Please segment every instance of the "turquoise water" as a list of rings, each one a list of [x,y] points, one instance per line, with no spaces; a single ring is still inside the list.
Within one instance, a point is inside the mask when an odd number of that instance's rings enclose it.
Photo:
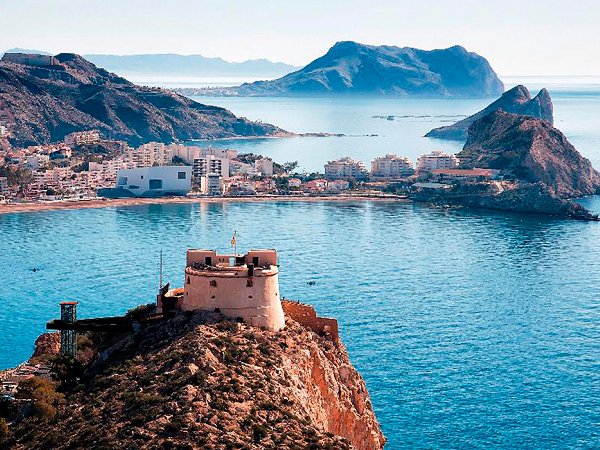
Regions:
[[[165,279],[181,285],[186,247],[206,247],[227,250],[232,231],[237,228],[239,247],[273,247],[279,250],[282,269],[280,279],[282,295],[314,304],[321,315],[337,316],[350,357],[367,382],[377,416],[389,441],[387,448],[598,448],[600,444],[600,290],[600,225],[531,216],[431,209],[409,204],[365,202],[347,203],[254,203],[161,205],[0,215],[0,286],[2,337],[0,367],[15,365],[29,356],[34,340],[48,320],[57,316],[59,300],[78,300],[80,317],[121,313],[138,304],[152,301],[158,282],[158,255],[164,250]]]
[[[79,317],[119,314],[138,304],[152,301],[158,284],[158,252],[164,251],[165,279],[181,285],[186,247],[206,247],[227,250],[232,231],[237,228],[240,248],[273,247],[280,251],[282,295],[315,304],[320,314],[336,316],[351,359],[366,380],[377,416],[389,441],[386,449],[415,448],[600,448],[600,225],[523,215],[431,209],[409,204],[365,202],[347,203],[270,203],[161,205],[0,215],[0,320],[3,337],[0,347],[0,369],[26,360],[47,320],[57,317],[59,300],[79,300]],[[277,161],[299,160],[302,170],[321,170],[326,160],[347,155],[369,162],[374,156],[392,152],[412,157],[434,149],[458,151],[460,144],[420,137],[428,130],[480,109],[487,100],[326,99],[200,98],[204,102],[225,106],[238,114],[271,122],[295,132],[319,131],[348,134],[344,137],[271,139],[212,143],[271,156]],[[600,168],[600,85],[585,80],[574,85],[557,80],[528,80],[532,91],[548,85],[555,104],[556,124],[595,166]],[[588,208],[600,213],[600,197],[581,199]],[[393,121],[378,119],[374,115],[405,116]]]

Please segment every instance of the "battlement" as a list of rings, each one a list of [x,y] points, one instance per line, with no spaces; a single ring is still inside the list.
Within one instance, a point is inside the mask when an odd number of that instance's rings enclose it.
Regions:
[[[283,300],[281,303],[285,315],[296,322],[322,336],[328,337],[335,342],[339,340],[339,334],[337,319],[318,317],[315,310],[312,306],[288,300]]]

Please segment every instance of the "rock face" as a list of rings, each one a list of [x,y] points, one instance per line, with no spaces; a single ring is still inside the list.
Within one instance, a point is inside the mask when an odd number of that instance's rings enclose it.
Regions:
[[[226,109],[201,104],[167,90],[137,86],[121,77],[99,68],[78,55],[65,53],[55,56],[60,64],[51,66],[33,66],[0,62],[0,115],[9,118],[9,126],[12,133],[11,144],[21,146],[47,143],[62,140],[66,134],[76,131],[98,129],[105,138],[124,140],[134,145],[150,141],[170,142],[174,140],[207,139],[246,136],[271,136],[285,133],[280,129],[274,126],[237,117]]]
[[[576,197],[598,193],[600,189],[600,175],[592,166],[590,162],[579,153],[560,131],[545,121],[527,116],[511,114],[501,111],[494,111],[473,123],[469,129],[469,135],[463,150],[457,155],[461,160],[461,166],[497,169],[506,177],[529,183],[542,183],[550,188],[553,193],[561,198]]]
[[[66,389],[65,400],[56,419],[41,426],[34,420],[28,419],[14,426],[12,448],[174,448],[207,449],[241,448],[254,449],[342,449],[381,450],[385,441],[373,412],[364,381],[353,367],[342,344],[331,335],[322,336],[288,318],[285,331],[271,332],[228,321],[218,313],[196,312],[182,314],[163,322],[147,326],[134,336],[124,336],[103,353],[105,359],[88,366],[78,386],[62,385]]]
[[[266,96],[289,95],[368,94],[395,96],[445,97],[486,97],[497,96],[504,91],[503,85],[485,58],[457,46],[444,49],[427,51],[406,47],[365,45],[349,41],[337,43],[323,56],[315,60],[303,68],[276,80],[245,84],[236,89],[237,95],[262,95]]]
[[[48,333],[43,333],[36,339],[34,347],[34,352],[32,356],[33,358],[43,356],[43,355],[50,356],[57,356],[60,352],[60,332],[50,332]]]
[[[506,92],[498,99],[482,110],[452,125],[436,128],[428,132],[425,136],[434,138],[465,141],[467,138],[468,130],[472,123],[494,111],[500,110],[511,113],[529,116],[540,119],[546,122],[550,125],[553,125],[553,105],[549,94],[547,90],[543,88],[533,99],[527,88],[522,85],[518,85]]]

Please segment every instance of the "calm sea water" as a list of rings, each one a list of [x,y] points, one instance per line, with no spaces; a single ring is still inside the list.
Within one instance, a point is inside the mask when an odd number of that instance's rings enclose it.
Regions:
[[[157,287],[159,250],[164,250],[166,280],[182,285],[185,251],[189,247],[215,248],[226,251],[232,230],[237,229],[240,247],[277,247],[282,267],[280,278],[282,295],[314,304],[320,314],[338,318],[343,339],[352,360],[367,382],[377,416],[389,441],[388,448],[597,448],[600,444],[600,289],[600,225],[530,216],[440,210],[406,204],[366,202],[346,203],[276,203],[165,205],[0,215],[1,258],[0,263],[0,321],[3,333],[0,355],[0,366],[8,367],[29,357],[35,337],[44,330],[45,321],[57,317],[59,300],[78,300],[80,317],[121,313],[138,304],[152,301]]]
[[[165,279],[181,285],[187,247],[206,247],[227,250],[232,231],[237,228],[240,248],[274,247],[280,251],[282,295],[315,304],[320,314],[337,317],[349,355],[367,382],[377,416],[389,441],[387,448],[600,448],[600,225],[525,215],[431,209],[409,204],[366,202],[334,203],[271,203],[161,205],[0,215],[0,320],[3,337],[0,347],[0,367],[10,367],[26,359],[46,321],[57,316],[59,300],[79,300],[79,317],[119,314],[136,305],[152,301],[158,284],[158,254],[164,250]],[[349,134],[340,138],[300,138],[215,143],[273,156],[277,161],[299,160],[305,170],[321,170],[324,161],[345,154],[368,161],[373,157],[390,151],[414,157],[432,149],[458,150],[461,145],[421,138],[428,129],[481,108],[487,101],[446,100],[432,101],[354,99],[350,100],[201,98],[254,119],[266,120],[293,131],[323,131]],[[599,141],[600,89],[586,80],[580,83],[551,86],[558,125],[581,152],[600,167]],[[593,197],[581,200],[588,207],[600,213],[600,198]],[[410,116],[391,121],[376,119],[374,115]]]

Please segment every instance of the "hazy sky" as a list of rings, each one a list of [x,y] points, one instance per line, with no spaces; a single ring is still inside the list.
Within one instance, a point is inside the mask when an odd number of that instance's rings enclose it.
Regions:
[[[337,40],[355,40],[363,43],[408,46],[426,49],[441,48],[459,44],[486,57],[500,75],[600,75],[600,0],[503,0],[418,0],[414,1],[394,0],[219,0],[0,0],[0,50],[17,46],[59,52],[128,54],[137,53],[174,53],[216,56],[235,61],[261,57],[302,65],[322,54]]]

